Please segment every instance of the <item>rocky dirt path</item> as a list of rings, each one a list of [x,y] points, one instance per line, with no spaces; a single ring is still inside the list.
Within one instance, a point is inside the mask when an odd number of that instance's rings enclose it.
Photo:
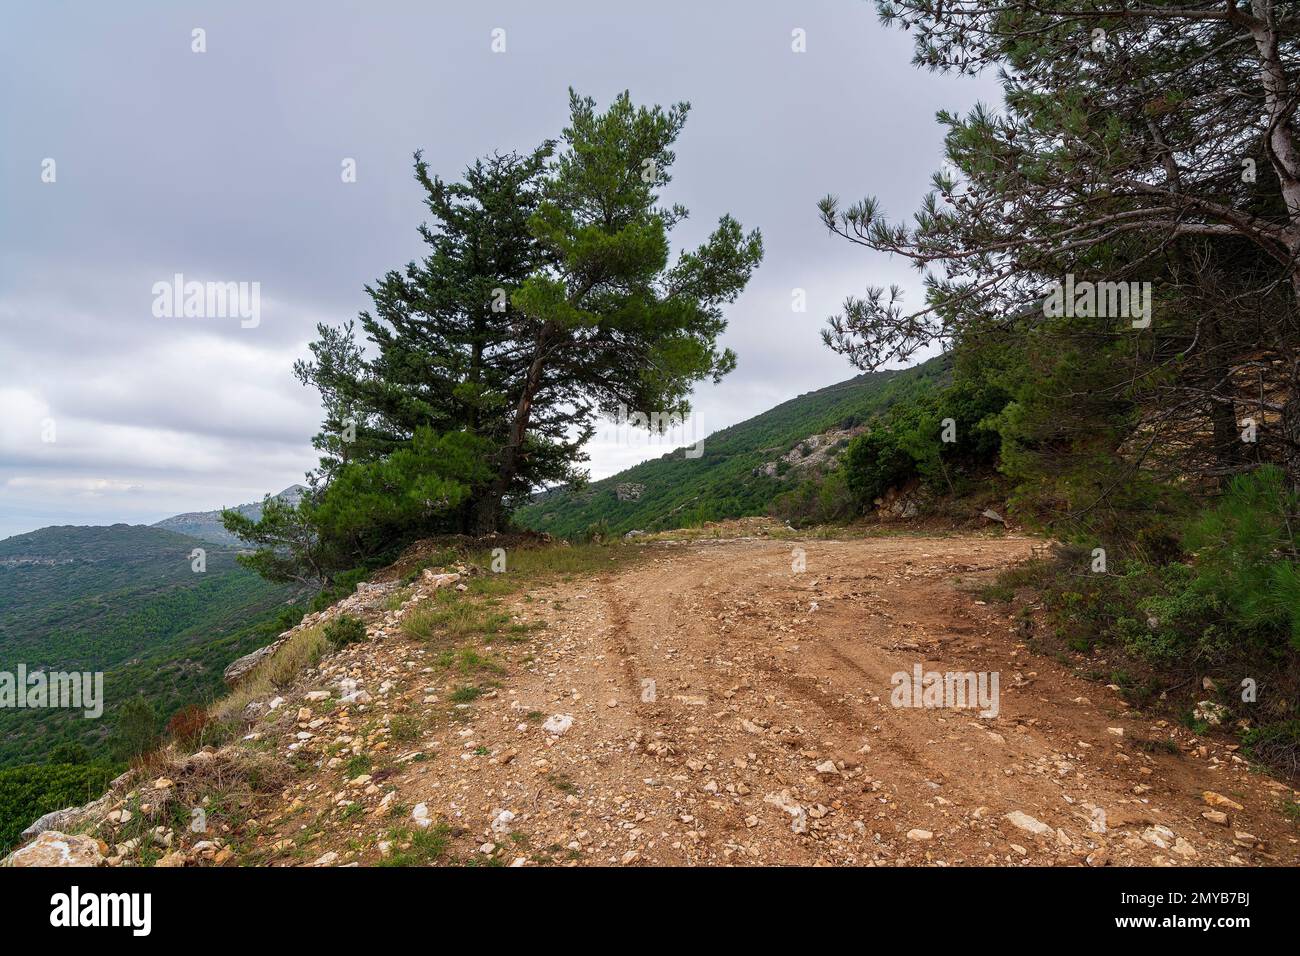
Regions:
[[[1248,768],[1226,739],[1197,739],[1180,727],[1130,714],[1117,694],[1027,650],[1004,608],[984,605],[965,587],[1029,556],[1033,539],[969,535],[796,542],[758,539],[658,544],[631,568],[522,593],[507,603],[517,618],[546,624],[527,641],[483,649],[506,664],[496,688],[453,709],[429,688],[435,651],[393,632],[342,653],[313,686],[347,678],[375,695],[358,711],[315,717],[310,700],[290,703],[299,720],[277,730],[305,759],[316,741],[342,740],[350,750],[320,762],[321,776],[284,794],[291,810],[270,814],[257,840],[271,863],[368,864],[396,852],[390,828],[438,825],[450,842],[446,859],[507,864],[1174,865],[1295,865],[1300,859],[1296,825],[1279,812],[1292,790]],[[891,678],[918,665],[926,672],[998,672],[998,716],[982,719],[974,709],[894,707]],[[386,727],[402,714],[430,720],[420,743],[396,742]],[[386,769],[348,779],[347,753],[372,753]]]

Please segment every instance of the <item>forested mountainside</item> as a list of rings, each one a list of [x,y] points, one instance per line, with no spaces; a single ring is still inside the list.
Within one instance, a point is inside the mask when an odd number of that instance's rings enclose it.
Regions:
[[[562,536],[580,534],[593,525],[606,523],[610,533],[681,527],[706,521],[765,514],[777,498],[792,488],[783,468],[766,469],[808,438],[864,425],[896,404],[934,388],[946,376],[947,362],[940,356],[907,370],[869,373],[796,397],[745,421],[705,437],[699,458],[685,458],[682,448],[580,488],[562,487],[545,492],[514,514],[517,521],[524,526]]]
[[[221,669],[233,658],[268,639],[263,625],[294,593],[288,586],[270,583],[235,563],[235,551],[159,528],[120,524],[96,527],[54,526],[0,541],[0,670],[14,672],[20,662],[29,670],[104,671],[105,715],[92,721],[70,710],[0,709],[0,766],[43,758],[57,742],[83,743],[93,755],[104,754],[118,708],[126,701],[143,694],[149,701],[160,725],[178,707],[200,700],[220,686]],[[196,572],[191,555],[196,548],[205,549],[205,570]]]

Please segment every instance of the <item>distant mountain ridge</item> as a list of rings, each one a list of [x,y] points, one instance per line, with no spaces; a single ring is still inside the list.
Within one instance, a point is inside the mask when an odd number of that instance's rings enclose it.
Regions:
[[[55,565],[71,563],[76,561],[91,562],[120,559],[127,550],[134,548],[141,552],[170,547],[176,551],[187,550],[197,543],[193,538],[168,529],[159,529],[155,526],[119,524],[94,526],[66,525],[50,526],[0,540],[0,565],[36,564]]]
[[[243,543],[240,539],[226,531],[221,521],[221,509],[212,511],[192,512],[175,515],[154,523],[151,527],[161,528],[212,543],[239,547]],[[272,497],[293,506],[297,503],[308,489],[303,485],[295,483]],[[232,509],[254,520],[260,517],[263,503],[256,502],[240,505]]]

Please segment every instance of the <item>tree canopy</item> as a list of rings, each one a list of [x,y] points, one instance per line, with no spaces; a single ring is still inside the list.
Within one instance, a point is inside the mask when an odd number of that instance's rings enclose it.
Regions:
[[[910,224],[890,220],[873,197],[846,206],[830,195],[819,204],[826,227],[853,243],[910,259],[923,273],[928,301],[909,309],[897,289],[872,288],[848,300],[823,333],[827,344],[862,368],[877,368],[937,343],[980,352],[993,364],[992,350],[1011,348],[1038,367],[1013,373],[1030,382],[1039,410],[1020,410],[1022,463],[1049,449],[1093,447],[1079,462],[1124,450],[1158,469],[1223,481],[1263,460],[1280,462],[1294,483],[1300,479],[1300,155],[1296,147],[1296,108],[1300,98],[1300,11],[1272,0],[1122,4],[1085,0],[1016,0],[996,5],[970,0],[893,0],[877,4],[882,19],[914,33],[916,65],[941,71],[997,70],[1005,95],[1001,108],[978,106],[965,116],[943,113],[947,163]],[[1104,445],[1081,417],[1101,411],[1112,433]],[[1063,290],[1084,289],[1088,298],[1057,309]],[[1243,443],[1241,432],[1254,422],[1258,440]],[[1055,417],[1040,414],[1045,399],[1056,403]],[[1145,296],[1145,315],[1130,307],[1137,296]],[[1060,507],[1073,515],[1085,504],[1077,501]],[[1092,491],[1101,493],[1113,483],[1103,478]]]
[[[739,295],[762,258],[762,238],[725,214],[699,248],[672,253],[671,231],[689,215],[684,206],[660,204],[690,106],[640,107],[624,92],[605,110],[570,90],[570,121],[559,137],[527,153],[498,153],[470,164],[460,182],[443,181],[416,152],[415,171],[431,219],[419,228],[429,254],[367,287],[373,306],[352,323],[319,326],[311,358],[295,365],[297,377],[320,391],[326,418],[314,442],[322,457],[309,493],[295,509],[268,507],[260,523],[228,517],[228,527],[261,547],[247,562],[276,577],[327,577],[332,570],[353,567],[411,538],[437,531],[483,534],[505,527],[510,510],[540,486],[582,479],[583,446],[593,433],[597,417],[623,408],[644,411],[650,421],[689,414],[691,389],[702,380],[718,381],[735,367],[736,355],[718,344],[726,325],[724,307]]]

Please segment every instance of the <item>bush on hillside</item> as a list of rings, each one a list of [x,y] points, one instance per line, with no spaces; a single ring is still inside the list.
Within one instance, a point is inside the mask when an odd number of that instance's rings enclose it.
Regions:
[[[1091,551],[1086,544],[1061,547],[1054,561],[1032,564],[1032,580],[1048,613],[1053,636],[1074,651],[1089,654],[1097,645],[1123,654],[1101,678],[1122,685],[1131,703],[1144,706],[1154,703],[1162,692],[1182,688],[1183,706],[1201,699],[1200,678],[1211,675],[1220,685],[1234,690],[1221,699],[1236,715],[1257,723],[1243,739],[1250,757],[1291,774],[1300,772],[1300,713],[1295,683],[1300,649],[1300,562],[1296,551],[1297,497],[1277,467],[1265,466],[1234,479],[1218,501],[1176,527],[1153,526],[1136,535],[1136,545],[1112,557],[1107,573],[1090,572]],[[1244,675],[1258,680],[1259,701],[1241,700],[1235,690]],[[998,590],[1004,600],[1012,600],[1011,575],[1024,584],[1025,568],[1005,574]],[[1135,682],[1125,675],[1124,658],[1148,672],[1149,678]],[[1178,561],[1185,544],[1191,557]]]
[[[210,718],[206,708],[196,705],[189,705],[178,710],[169,718],[166,728],[168,735],[181,746],[187,750],[196,748],[204,743],[204,732],[210,722]]]
[[[439,434],[426,427],[417,430],[410,442],[382,459],[344,464],[326,487],[304,496],[293,506],[268,497],[257,521],[230,509],[221,514],[225,529],[258,547],[254,554],[240,555],[238,561],[271,581],[300,582],[329,592],[333,600],[340,590],[348,591],[369,570],[393,560],[405,545],[418,538],[454,529],[458,507],[489,477],[484,440],[464,432]]]
[[[357,618],[349,615],[343,615],[328,622],[324,627],[324,637],[336,648],[366,640],[366,628],[364,622]]]
[[[843,469],[838,469],[821,478],[812,478],[804,481],[789,491],[775,499],[770,509],[770,515],[788,522],[795,527],[802,527],[850,520],[857,512],[854,494],[850,490]]]
[[[1297,519],[1300,515],[1300,496],[1288,486],[1282,469],[1268,464],[1249,474],[1236,476],[1220,500],[1189,523],[1185,540],[1197,556],[1194,590],[1221,603],[1245,632],[1289,639],[1291,649],[1300,652],[1300,553],[1297,549]]]
[[[1243,736],[1243,746],[1248,756],[1269,766],[1278,768],[1293,778],[1300,776],[1300,719],[1290,719],[1247,731]]]
[[[845,453],[843,465],[847,486],[858,510],[868,510],[875,499],[883,495],[889,488],[903,484],[917,475],[916,462],[901,446],[898,437],[885,426],[878,426],[851,441]]]
[[[50,750],[47,763],[58,764],[78,765],[90,763],[91,758],[90,753],[84,745],[74,742],[63,742],[56,745]]]
[[[860,510],[868,510],[875,499],[891,489],[916,478],[936,493],[959,495],[972,491],[971,480],[992,468],[999,454],[1000,438],[993,423],[1006,404],[1008,396],[999,387],[964,380],[939,390],[923,393],[895,405],[871,426],[871,430],[850,441],[843,456],[847,487]]]
[[[125,702],[118,711],[114,729],[110,737],[109,746],[114,759],[125,762],[134,761],[155,749],[160,741],[159,720],[152,703],[144,696],[136,696]]]

